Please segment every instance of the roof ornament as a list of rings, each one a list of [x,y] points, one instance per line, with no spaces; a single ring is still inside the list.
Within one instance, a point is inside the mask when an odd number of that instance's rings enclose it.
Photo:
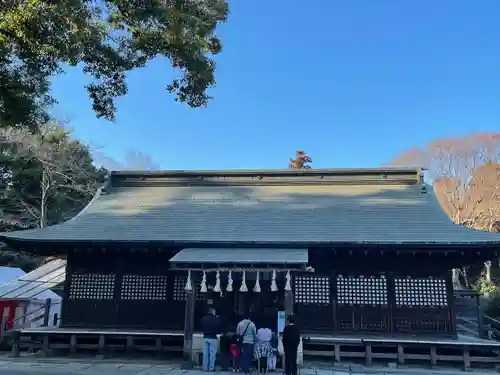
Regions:
[[[101,195],[107,194],[109,189],[111,186],[111,172],[108,172],[104,177],[104,182],[102,186],[101,186],[99,190],[99,194],[103,194]]]
[[[203,293],[207,293],[206,276],[206,271],[203,271],[202,281],[201,283],[200,292]]]
[[[192,290],[191,271],[189,270],[188,270],[188,275],[186,281],[186,283],[184,289],[187,292],[193,291]]]
[[[242,278],[242,282],[241,286],[239,290],[241,292],[248,292],[248,289],[246,285],[246,272],[247,271],[243,270]]]
[[[290,291],[292,290],[291,285],[291,274],[289,270],[288,270],[285,277],[286,279],[285,289],[286,291]]]
[[[213,291],[217,293],[221,293],[222,291],[221,289],[220,274],[219,270],[217,270],[216,275],[216,283],[214,287]]]
[[[276,292],[278,291],[278,287],[276,283],[276,270],[273,270],[272,272],[271,289],[272,292]]]
[[[420,190],[421,194],[427,194],[427,186],[424,181],[424,177],[423,173],[419,173],[419,182],[421,186]]]
[[[228,284],[226,288],[227,293],[228,292],[232,292],[233,290],[233,285],[232,272],[233,271],[229,270],[228,275]]]
[[[253,292],[260,293],[261,291],[260,283],[259,278],[259,271],[257,271],[256,274],[256,280],[253,290]]]

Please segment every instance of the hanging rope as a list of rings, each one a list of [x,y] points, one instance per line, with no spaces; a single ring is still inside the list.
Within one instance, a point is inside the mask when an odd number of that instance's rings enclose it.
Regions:
[[[186,291],[192,291],[191,273],[191,272],[192,271],[188,270],[188,274],[186,282],[184,289]]]
[[[274,269],[272,272],[271,289],[272,292],[276,292],[278,291],[278,287],[276,283],[276,272]]]
[[[261,290],[259,278],[259,271],[257,271],[256,276],[256,280],[253,290],[253,292],[257,292],[257,293],[261,292]]]
[[[233,290],[233,284],[232,273],[231,269],[228,273],[228,284],[226,288],[227,293],[228,292],[232,292]]]
[[[216,283],[214,287],[214,292],[219,293],[221,292],[221,286],[220,277],[220,273],[218,270],[216,273]]]
[[[201,283],[200,292],[203,293],[207,293],[206,277],[206,273],[207,272],[203,271],[202,281]]]
[[[290,291],[292,290],[291,285],[291,276],[290,271],[287,271],[286,275],[286,279],[285,290]]]
[[[239,290],[241,292],[248,292],[248,289],[246,285],[246,271],[243,271],[242,278],[242,282],[241,286]]]

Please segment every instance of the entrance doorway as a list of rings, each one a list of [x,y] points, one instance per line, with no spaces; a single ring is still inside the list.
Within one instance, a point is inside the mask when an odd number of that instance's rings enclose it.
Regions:
[[[250,290],[247,292],[241,292],[238,290],[231,292],[224,291],[220,293],[211,292],[206,295],[206,307],[214,307],[217,313],[220,317],[226,329],[234,331],[239,321],[247,317],[248,312],[258,328],[266,327],[276,331],[277,327],[277,312],[284,310],[284,292],[282,288],[276,292],[270,291],[270,282],[261,281],[261,292],[254,292]]]

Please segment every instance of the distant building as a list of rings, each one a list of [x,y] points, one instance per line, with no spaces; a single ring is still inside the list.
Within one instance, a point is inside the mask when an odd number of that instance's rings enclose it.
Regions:
[[[0,267],[0,315],[7,329],[19,327],[26,328],[34,328],[43,325],[46,312],[48,313],[48,326],[58,326],[61,313],[61,297],[49,289],[52,286],[57,284],[57,278],[64,279],[65,273],[65,262],[58,260],[47,264],[27,274],[19,268],[5,267]],[[46,304],[49,299],[51,304]]]

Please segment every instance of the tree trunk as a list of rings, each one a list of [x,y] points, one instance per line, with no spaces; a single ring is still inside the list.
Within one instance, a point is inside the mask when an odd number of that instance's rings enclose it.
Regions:
[[[41,229],[42,228],[46,227],[47,219],[47,207],[48,193],[50,181],[45,170],[43,170],[42,173],[41,194],[40,211],[39,225]]]
[[[467,269],[466,267],[462,267],[462,269],[461,269],[464,280],[464,283],[466,288],[470,288],[470,285],[468,277]]]
[[[452,280],[454,289],[460,289],[460,286],[459,271],[457,268],[453,268],[452,271]]]
[[[484,261],[485,269],[485,278],[487,282],[487,283],[491,284],[492,283],[491,270],[492,262],[490,261],[486,261],[485,263]]]

